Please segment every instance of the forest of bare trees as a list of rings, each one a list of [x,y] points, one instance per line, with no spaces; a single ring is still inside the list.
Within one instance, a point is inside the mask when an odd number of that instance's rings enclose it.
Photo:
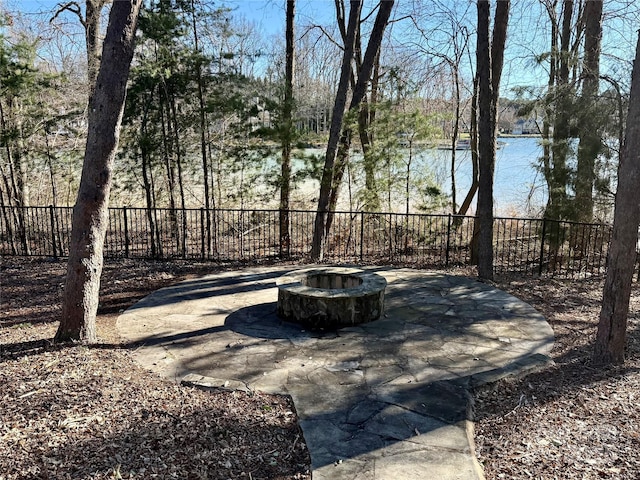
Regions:
[[[134,58],[111,201],[112,205],[147,207],[276,207],[281,183],[279,127],[284,121],[286,57],[284,28],[285,8],[281,5],[281,34],[264,30],[238,13],[202,0],[159,0],[146,3],[140,18],[138,47]],[[527,121],[540,136],[543,153],[537,161],[546,183],[548,202],[543,212],[548,218],[586,221],[609,218],[615,184],[615,168],[628,96],[633,24],[639,14],[633,5],[620,1],[607,4],[602,12],[594,10],[600,2],[542,0],[512,7],[505,51],[505,70],[497,112],[497,128],[508,133],[519,119]],[[413,2],[393,6],[368,78],[364,79],[363,109],[344,118],[348,131],[353,131],[352,145],[338,162],[346,187],[333,189],[329,210],[341,199],[351,210],[403,209],[407,197],[431,196],[433,212],[469,213],[477,186],[477,165],[471,191],[459,191],[456,181],[456,150],[452,147],[448,180],[435,180],[432,172],[407,167],[406,138],[412,137],[413,146],[456,145],[458,139],[473,137],[476,115],[475,10],[462,2]],[[60,4],[47,11],[25,13],[16,2],[8,2],[2,21],[2,156],[2,205],[10,206],[74,204],[86,132],[87,102],[99,57],[96,43],[102,40],[110,2],[90,0]],[[295,33],[295,78],[292,86],[294,135],[292,144],[291,207],[315,208],[319,197],[322,149],[329,136],[338,86],[350,4],[338,0],[337,11],[322,23],[313,23],[299,5]],[[350,88],[355,87],[377,13],[377,4],[363,1],[357,26]],[[20,218],[11,220],[19,228]]]

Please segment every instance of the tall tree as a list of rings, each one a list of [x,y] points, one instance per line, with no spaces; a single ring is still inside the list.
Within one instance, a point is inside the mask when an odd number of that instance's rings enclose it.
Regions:
[[[335,162],[342,126],[342,121],[344,117],[350,78],[352,73],[352,64],[353,60],[356,34],[362,6],[362,1],[356,0],[351,0],[347,30],[345,36],[345,40],[340,78],[334,104],[328,142],[325,157],[325,163],[321,180],[318,206],[314,226],[314,233],[311,254],[312,260],[322,260],[324,235],[334,171]]]
[[[294,101],[293,94],[295,53],[294,49],[295,43],[294,29],[295,13],[295,0],[287,0],[286,21],[286,36],[285,84],[280,133],[281,133],[282,153],[281,165],[279,226],[280,230],[280,254],[288,257],[290,249],[290,220],[289,216],[291,180],[291,160],[292,138],[294,133],[293,112]]]
[[[478,0],[477,64],[478,86],[478,142],[479,178],[477,216],[478,228],[478,275],[482,278],[489,279],[493,278],[493,183],[496,149],[497,121],[497,104],[499,96],[499,85],[502,71],[510,2],[509,0],[497,1],[494,23],[493,38],[490,42],[489,32],[490,18],[490,0]]]
[[[585,25],[584,56],[582,76],[583,80],[581,99],[582,111],[579,124],[579,142],[577,160],[576,182],[575,186],[576,220],[583,222],[591,222],[593,218],[594,207],[593,194],[595,178],[595,161],[601,149],[600,126],[602,122],[599,118],[601,116],[596,109],[599,85],[601,40],[602,34],[602,20],[603,0],[592,0],[586,2],[584,9]]]
[[[560,28],[560,39],[559,52],[552,52],[551,61],[556,63],[554,85],[552,92],[554,103],[552,119],[553,140],[551,144],[551,153],[552,167],[548,170],[549,195],[545,213],[545,217],[553,219],[569,219],[571,214],[568,193],[570,174],[568,163],[570,151],[570,119],[574,94],[574,86],[570,81],[571,45],[572,23],[574,4],[573,0],[563,0],[562,21]]]
[[[212,204],[215,210],[215,197],[211,196],[210,187],[209,174],[210,170],[207,140],[207,123],[205,91],[205,82],[203,76],[203,66],[205,59],[201,52],[195,0],[191,0],[190,10],[192,31],[195,51],[195,59],[194,66],[197,86],[199,130],[200,142],[200,152],[202,160],[203,179],[206,222],[206,251],[207,257],[211,254],[213,246],[212,241],[215,236],[212,237],[212,216],[210,211]]]
[[[384,32],[389,20],[394,4],[394,0],[387,0],[380,3],[378,12],[367,45],[364,57],[360,60],[361,40],[359,34],[356,44],[356,51],[357,79],[354,84],[352,96],[348,112],[358,119],[358,130],[362,132],[370,129],[370,124],[375,118],[375,106],[371,110],[368,105],[373,102],[377,94],[379,75],[377,66],[379,62],[381,44]],[[337,155],[329,202],[329,211],[325,228],[325,235],[328,235],[333,219],[333,213],[336,208],[344,172],[348,162],[349,152],[353,136],[353,130],[351,124],[347,124],[343,128]],[[363,153],[371,148],[374,138],[369,135],[361,135],[361,139],[365,137],[363,148]],[[370,167],[365,154],[365,173]],[[367,101],[367,91],[370,91],[372,102]],[[371,183],[371,170],[368,176]],[[369,187],[373,186],[370,182]]]
[[[98,305],[100,280],[103,264],[103,247],[108,221],[108,208],[114,159],[117,146],[126,93],[126,86],[135,44],[135,33],[142,0],[125,0],[115,2],[111,9],[107,31],[103,46],[103,54],[89,110],[89,125],[82,173],[78,195],[73,213],[73,221],[60,325],[55,336],[56,341],[79,340],[94,344],[97,340],[95,324]]]
[[[314,229],[311,258],[315,260],[322,260],[324,242],[331,226],[332,214],[331,210],[335,208],[350,146],[352,135],[351,127],[342,128],[342,120],[344,113],[343,107],[337,127],[337,136],[332,140],[336,141],[335,145],[331,145],[332,138],[330,134],[322,180]],[[350,112],[358,113],[363,100],[366,96],[367,90],[382,41],[384,31],[388,23],[394,4],[394,0],[387,0],[380,3],[379,8],[363,59],[358,69],[358,73],[349,107]],[[345,48],[345,55],[343,59],[343,68],[346,60],[351,64],[353,56],[353,48],[349,48],[351,57],[347,58],[347,48]],[[349,41],[352,18],[350,10],[349,25],[345,38]],[[347,73],[351,76],[351,69],[349,65]],[[344,107],[347,98],[340,102]],[[356,32],[357,21],[354,27],[354,35]],[[338,103],[338,97],[336,97],[336,106]],[[358,14],[361,7],[358,5]]]
[[[638,228],[640,224],[640,198],[637,193],[640,183],[640,36],[639,34],[633,70],[625,139],[620,158],[618,174],[618,185],[616,194],[613,232],[609,250],[607,274],[604,287],[603,298],[593,357],[593,361],[598,364],[623,363],[625,358],[626,330],[632,279],[636,261],[636,250],[638,239]]]

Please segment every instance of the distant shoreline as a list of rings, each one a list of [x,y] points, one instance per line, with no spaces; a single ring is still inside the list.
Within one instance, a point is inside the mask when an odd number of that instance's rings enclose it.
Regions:
[[[498,138],[541,138],[541,134],[504,134],[500,133],[502,134],[498,134]]]

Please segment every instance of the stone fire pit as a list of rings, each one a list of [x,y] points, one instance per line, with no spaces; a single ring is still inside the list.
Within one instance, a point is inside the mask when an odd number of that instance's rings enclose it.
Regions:
[[[383,312],[386,281],[382,276],[355,268],[337,267],[328,267],[299,270],[281,276],[276,282],[278,289],[278,315],[285,320],[299,323],[313,330],[334,329],[377,320]]]

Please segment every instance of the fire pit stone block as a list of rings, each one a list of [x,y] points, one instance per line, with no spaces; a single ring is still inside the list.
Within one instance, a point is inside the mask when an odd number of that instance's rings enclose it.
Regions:
[[[328,267],[324,268],[313,268],[294,271],[281,276],[276,282],[278,289],[278,301],[277,312],[280,317],[288,321],[295,322],[313,330],[331,330],[355,325],[376,320],[382,314],[384,306],[384,292],[387,282],[383,277],[372,272],[350,267]]]

